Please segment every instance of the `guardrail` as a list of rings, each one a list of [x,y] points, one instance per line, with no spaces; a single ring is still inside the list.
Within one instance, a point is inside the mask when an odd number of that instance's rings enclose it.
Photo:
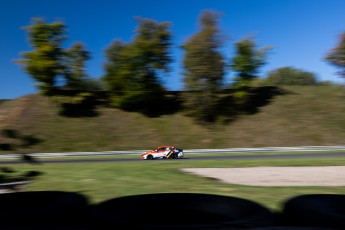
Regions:
[[[299,146],[297,147],[273,147],[251,148],[234,148],[212,149],[185,149],[184,152],[186,154],[199,154],[220,153],[232,153],[255,152],[284,152],[307,151],[330,151],[345,150],[345,146]],[[73,152],[51,153],[35,153],[25,154],[37,158],[55,158],[60,157],[93,156],[120,155],[137,155],[143,152],[149,150],[129,150],[125,151],[113,151],[91,152]],[[19,159],[23,154],[4,154],[0,155],[0,159]]]

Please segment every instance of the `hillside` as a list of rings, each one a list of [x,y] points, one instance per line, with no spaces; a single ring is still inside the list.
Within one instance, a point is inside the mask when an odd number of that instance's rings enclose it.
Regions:
[[[257,113],[238,117],[235,121],[227,124],[216,124],[206,127],[195,124],[191,119],[179,113],[155,118],[150,118],[138,113],[121,111],[117,109],[102,107],[97,108],[97,116],[68,118],[58,115],[58,108],[46,98],[39,95],[28,95],[9,101],[1,101],[0,106],[0,130],[10,129],[15,131],[17,137],[13,138],[1,136],[0,143],[13,145],[12,151],[3,149],[0,153],[19,152],[24,153],[37,152],[81,151],[100,151],[150,149],[159,145],[174,145],[185,149],[208,148],[251,147],[280,146],[333,145],[345,145],[345,92],[344,88],[332,86],[302,86],[284,88],[286,93],[275,97],[266,105],[260,108]]]

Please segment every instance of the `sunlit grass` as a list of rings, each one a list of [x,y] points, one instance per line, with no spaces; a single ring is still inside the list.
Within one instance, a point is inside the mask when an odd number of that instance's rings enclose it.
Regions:
[[[24,191],[47,190],[53,190],[77,192],[88,196],[92,203],[97,202],[116,197],[138,194],[173,192],[204,193],[241,197],[255,201],[273,209],[279,208],[282,202],[286,199],[296,195],[315,193],[334,193],[345,194],[345,186],[337,187],[272,187],[246,186],[223,183],[213,179],[200,177],[184,173],[178,170],[182,168],[213,167],[245,167],[268,166],[315,166],[338,165],[345,165],[345,158],[323,158],[321,159],[310,159],[306,160],[296,159],[254,160],[204,160],[202,161],[190,159],[180,160],[163,160],[131,162],[80,163],[23,165],[16,165],[10,166],[19,171],[23,171],[33,170],[42,172],[43,174],[29,184]]]

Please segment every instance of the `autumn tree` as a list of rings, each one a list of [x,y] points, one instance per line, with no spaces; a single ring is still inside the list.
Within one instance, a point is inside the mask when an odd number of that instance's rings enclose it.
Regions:
[[[332,49],[325,58],[325,60],[339,69],[338,73],[340,76],[345,78],[345,32],[339,36],[340,38],[338,43],[337,46]]]
[[[184,89],[185,93],[184,97],[185,107],[187,114],[195,118],[196,120],[210,122],[216,120],[216,112],[218,101],[218,93],[223,84],[225,67],[224,58],[220,51],[220,49],[224,41],[224,37],[222,36],[218,27],[218,22],[219,14],[212,11],[204,11],[201,15],[199,20],[200,26],[200,31],[195,34],[190,38],[182,46],[185,52],[183,61],[184,73]]]
[[[160,23],[150,19],[138,18],[138,25],[133,42],[126,43],[116,40],[106,49],[106,60],[104,67],[106,72],[103,78],[110,92],[112,104],[117,107],[125,109],[141,108],[146,110],[154,106],[156,99],[166,90],[160,80],[163,73],[168,72],[171,59],[169,54],[171,35],[169,28],[169,23],[164,22]]]

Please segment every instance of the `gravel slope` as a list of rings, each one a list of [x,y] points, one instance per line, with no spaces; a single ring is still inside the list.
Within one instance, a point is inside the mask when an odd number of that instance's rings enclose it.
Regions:
[[[345,186],[345,166],[327,166],[317,167],[311,166],[313,167],[260,167],[238,168],[186,168],[180,169],[184,172],[200,176],[219,180],[226,183],[255,186]]]

